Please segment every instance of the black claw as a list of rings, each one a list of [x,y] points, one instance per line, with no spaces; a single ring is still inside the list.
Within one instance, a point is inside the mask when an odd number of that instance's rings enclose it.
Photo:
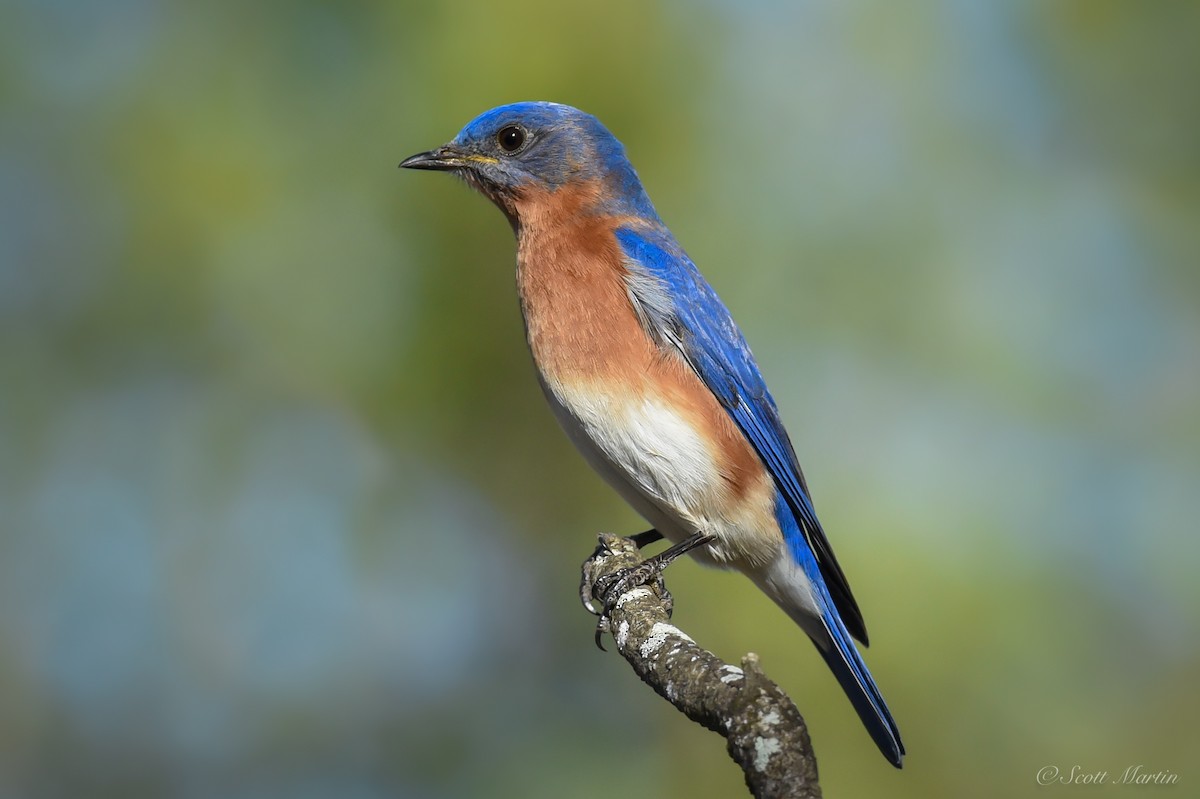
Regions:
[[[587,560],[582,571],[580,587],[580,599],[586,610],[594,615],[602,616],[601,611],[594,606],[592,601],[595,595],[595,583],[591,578],[589,566],[596,558],[609,552],[602,534],[596,548],[592,554]]]

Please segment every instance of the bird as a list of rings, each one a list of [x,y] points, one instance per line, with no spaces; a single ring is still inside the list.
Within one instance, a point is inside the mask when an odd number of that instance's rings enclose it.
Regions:
[[[591,467],[653,527],[638,543],[663,537],[705,564],[745,574],[808,635],[843,689],[876,745],[893,766],[902,767],[905,750],[897,725],[852,639],[869,644],[862,614],[816,514],[808,486],[776,405],[744,336],[727,309],[657,213],[621,142],[595,117],[568,105],[540,101],[506,104],[481,113],[445,145],[405,158],[399,167],[452,172],[496,205],[511,225],[517,241],[516,281],[526,336],[542,391],[563,429]]]

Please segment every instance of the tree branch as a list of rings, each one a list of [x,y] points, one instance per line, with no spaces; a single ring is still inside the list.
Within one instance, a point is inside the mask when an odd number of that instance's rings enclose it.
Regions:
[[[792,700],[760,670],[757,656],[751,653],[742,658],[741,668],[725,663],[669,622],[672,601],[662,583],[632,588],[616,599],[609,616],[602,617],[598,631],[611,631],[617,648],[644,682],[693,721],[726,737],[728,754],[743,769],[748,789],[758,799],[819,799],[821,795],[816,762],[805,722]],[[644,562],[635,543],[629,539],[601,533],[599,548],[583,565],[581,593],[585,600],[592,596],[592,588],[602,577]]]

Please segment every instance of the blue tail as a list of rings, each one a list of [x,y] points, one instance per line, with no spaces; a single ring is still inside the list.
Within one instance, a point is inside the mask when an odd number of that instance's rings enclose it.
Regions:
[[[898,728],[879,690],[844,626],[834,610],[826,609],[823,621],[832,641],[826,649],[814,640],[818,649],[854,707],[867,730],[884,756],[897,768],[902,767],[905,750]],[[827,596],[823,596],[824,601],[832,608],[832,602]],[[822,585],[819,594],[826,594]]]
[[[809,635],[854,707],[871,737],[888,761],[898,768],[902,767],[905,751],[897,725],[839,614],[838,606],[831,595],[816,557],[794,516],[781,502],[777,515],[786,542],[787,556],[781,554],[781,559],[791,559],[786,570],[765,581],[768,592],[776,601]]]

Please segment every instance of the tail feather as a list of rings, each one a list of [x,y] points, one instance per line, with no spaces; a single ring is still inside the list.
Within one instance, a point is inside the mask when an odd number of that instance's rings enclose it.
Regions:
[[[811,638],[860,717],[866,729],[886,759],[898,768],[902,767],[905,750],[898,728],[881,694],[840,617],[812,556],[804,557],[805,551],[786,547],[774,561],[761,570],[748,574]]]
[[[851,702],[871,737],[885,757],[897,768],[902,768],[905,749],[897,726],[879,690],[844,626],[836,616],[827,612],[824,619],[826,630],[829,634],[829,646],[823,647],[814,638],[814,643]]]

